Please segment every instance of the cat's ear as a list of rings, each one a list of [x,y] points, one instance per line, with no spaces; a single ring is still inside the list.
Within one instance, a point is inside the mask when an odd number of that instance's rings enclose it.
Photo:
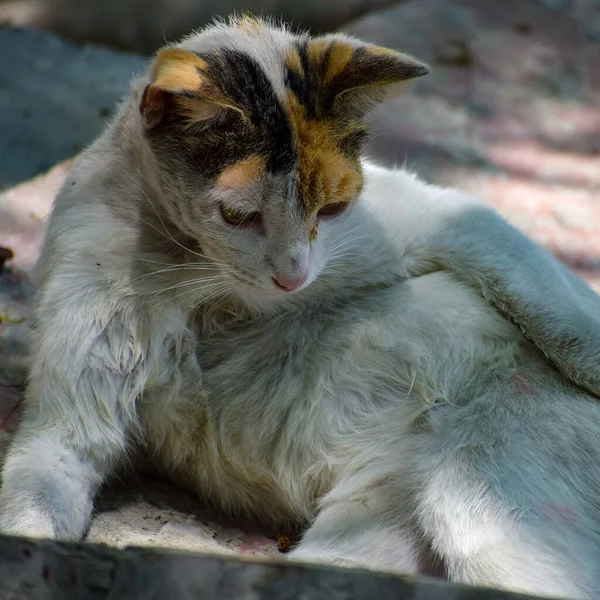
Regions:
[[[308,44],[307,61],[312,69],[317,69],[322,73],[324,90],[332,109],[345,114],[349,112],[358,116],[363,115],[384,99],[403,93],[407,87],[407,83],[428,73],[430,69],[427,65],[408,55],[386,48],[366,43],[350,38],[334,35],[313,39]]]
[[[239,110],[227,103],[218,89],[210,80],[206,63],[195,53],[180,48],[172,47],[159,51],[150,67],[150,82],[144,90],[139,108],[144,124],[148,128],[154,127],[161,122],[169,111],[173,111],[190,123],[194,123],[216,119],[225,110],[231,109]]]

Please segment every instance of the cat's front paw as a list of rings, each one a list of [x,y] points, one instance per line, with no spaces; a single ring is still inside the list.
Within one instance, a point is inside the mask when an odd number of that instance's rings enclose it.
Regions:
[[[52,538],[56,537],[52,520],[41,510],[32,507],[24,508],[16,503],[10,503],[7,507],[6,502],[0,507],[0,534],[33,538]]]

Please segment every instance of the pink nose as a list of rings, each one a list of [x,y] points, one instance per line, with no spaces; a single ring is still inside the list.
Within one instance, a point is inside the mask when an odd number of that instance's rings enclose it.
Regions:
[[[298,278],[289,278],[285,276],[281,275],[279,276],[273,277],[273,280],[278,287],[286,291],[291,291],[298,288],[305,282],[307,277],[306,275]]]

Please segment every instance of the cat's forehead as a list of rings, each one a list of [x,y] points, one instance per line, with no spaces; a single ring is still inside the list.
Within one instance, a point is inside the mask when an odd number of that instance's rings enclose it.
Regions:
[[[362,178],[357,156],[349,150],[353,136],[357,142],[365,132],[360,124],[330,119],[321,114],[319,104],[324,99],[318,94],[323,82],[341,70],[350,57],[349,49],[353,41],[343,35],[315,40],[306,35],[296,35],[285,29],[254,18],[243,17],[227,24],[220,24],[189,37],[180,44],[181,48],[194,52],[205,66],[205,71],[227,100],[242,110],[247,117],[248,128],[240,127],[234,162],[229,154],[221,156],[224,166],[217,181],[245,183],[245,177],[254,180],[264,175],[295,178],[298,199],[303,213],[309,215],[327,201],[350,200],[361,190]]]
[[[241,17],[208,28],[160,51],[153,62],[139,108],[149,135],[156,147],[171,156],[182,157],[208,180],[230,188],[266,178],[281,180],[308,219],[324,203],[354,200],[363,185],[359,157],[366,134],[365,113],[384,98],[389,90],[405,80],[427,74],[428,68],[411,57],[339,34],[313,38],[252,17]]]
[[[260,19],[248,16],[229,19],[228,23],[218,23],[185,38],[178,46],[201,55],[210,55],[221,52],[238,53],[248,57],[259,66],[270,82],[274,90],[280,98],[285,94],[284,74],[282,68],[282,61],[289,50],[294,44],[307,40],[308,36],[294,34],[284,27],[275,25]]]

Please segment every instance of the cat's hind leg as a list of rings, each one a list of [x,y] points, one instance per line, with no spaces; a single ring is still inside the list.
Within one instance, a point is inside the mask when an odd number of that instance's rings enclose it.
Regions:
[[[454,582],[505,589],[538,595],[569,598],[590,598],[582,570],[584,566],[573,557],[566,554],[559,548],[540,539],[524,520],[493,500],[479,484],[462,482],[456,471],[435,477],[425,491],[425,499],[419,510],[419,518],[426,534],[432,541],[432,546],[443,561],[448,578]],[[557,516],[561,509],[556,506]]]
[[[331,505],[320,513],[311,527],[306,533],[298,547],[290,553],[289,558],[309,562],[317,562],[337,566],[358,567],[414,574],[420,570],[420,550],[417,539],[409,529],[397,526],[390,522],[371,514],[366,510],[351,502],[345,502]]]
[[[319,512],[311,527],[307,530],[297,548],[288,555],[291,559],[341,566],[350,566],[400,572],[410,574],[423,570],[423,562],[426,558],[420,541],[409,521],[408,503],[392,491],[396,489],[397,477],[384,475],[375,465],[370,465],[342,481],[321,500]]]
[[[443,562],[449,579],[461,583],[507,589],[536,595],[569,598],[600,598],[600,512],[597,503],[599,485],[598,466],[600,456],[595,443],[599,411],[594,401],[587,402],[577,411],[578,398],[560,397],[560,404],[549,396],[542,401],[532,398],[520,398],[522,406],[510,406],[511,400],[506,398],[503,405],[474,401],[468,406],[448,410],[448,418],[432,419],[433,436],[426,435],[413,446],[417,464],[414,479],[419,481],[415,499],[415,518],[424,535]],[[528,410],[536,403],[539,411]]]

